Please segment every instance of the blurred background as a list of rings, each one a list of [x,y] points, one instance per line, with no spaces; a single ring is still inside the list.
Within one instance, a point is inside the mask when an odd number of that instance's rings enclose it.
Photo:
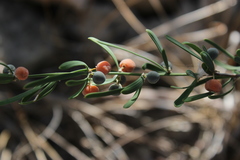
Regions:
[[[138,101],[129,110],[121,107],[130,99],[132,95],[111,96],[97,99],[85,99],[81,96],[72,100],[68,100],[69,96],[75,92],[76,88],[65,86],[64,82],[60,83],[54,92],[42,100],[33,104],[22,106],[16,103],[0,107],[0,160],[12,159],[17,160],[58,160],[62,159],[67,160],[168,160],[240,160],[240,137],[239,84],[237,83],[236,90],[222,99],[210,100],[206,98],[191,103],[187,103],[179,108],[175,108],[173,102],[183,91],[168,88],[172,85],[179,86],[187,86],[192,82],[192,78],[180,77],[163,77],[156,85],[145,84]],[[121,45],[158,62],[162,61],[156,48],[144,30],[151,29],[157,35],[166,51],[175,72],[185,72],[188,68],[196,72],[199,66],[199,61],[175,46],[165,39],[165,35],[170,35],[181,42],[188,41],[209,48],[210,46],[203,41],[205,38],[210,39],[233,54],[239,46],[240,12],[240,5],[238,0],[123,0],[0,0],[0,60],[8,64],[27,67],[31,74],[58,71],[58,66],[65,61],[74,60],[80,60],[86,62],[90,67],[94,67],[99,61],[107,59],[112,63],[107,54],[97,45],[90,41],[87,37],[95,37],[101,40]],[[1,85],[0,98],[4,99],[23,92],[22,87],[26,82],[17,82],[6,85]],[[114,52],[119,60],[130,57],[136,62],[138,67],[135,71],[140,71],[142,60],[127,53],[113,49]],[[220,54],[219,59],[226,63],[233,63],[225,56]],[[204,86],[199,86],[193,93],[204,93]],[[133,78],[129,77],[127,81],[131,82]],[[216,70],[226,72],[220,68]]]

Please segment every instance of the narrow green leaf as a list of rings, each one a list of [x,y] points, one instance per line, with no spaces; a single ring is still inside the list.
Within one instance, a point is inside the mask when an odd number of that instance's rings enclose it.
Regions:
[[[200,54],[202,59],[204,63],[207,67],[209,71],[213,73],[215,71],[215,67],[213,61],[208,53],[204,51],[203,50]]]
[[[33,92],[30,94],[22,98],[20,103],[18,104],[25,105],[31,103],[33,103],[33,99],[35,98],[32,98],[36,96],[36,94],[42,89],[38,89],[40,90],[35,90],[37,91]]]
[[[117,89],[108,91],[100,92],[96,92],[90,93],[85,96],[85,98],[95,98],[107,96],[122,93],[120,92],[124,89],[122,88]]]
[[[124,108],[128,108],[132,106],[138,98],[140,94],[141,90],[141,88],[140,88],[137,90],[136,91],[133,96],[123,107]]]
[[[19,104],[24,105],[32,103],[38,101],[42,99],[52,92],[55,88],[57,84],[56,80],[55,82],[51,82],[45,85],[45,88],[43,85],[42,89],[39,90],[34,93],[23,98]],[[35,93],[40,92],[37,94]],[[33,98],[34,97],[36,98]]]
[[[166,38],[173,43],[187,52],[201,61],[202,61],[201,57],[199,56],[191,50],[185,46],[184,45],[173,38],[167,35]]]
[[[161,54],[166,67],[169,72],[169,62],[167,58],[167,56],[164,49],[163,49]]]
[[[49,76],[42,79],[36,80],[28,83],[23,87],[25,88],[29,88],[40,85],[44,84],[49,82],[58,81],[64,80],[76,77],[81,75],[85,75],[87,73],[85,72],[79,72],[69,73],[69,72],[64,74],[53,76]]]
[[[80,95],[78,94],[81,94],[83,90],[84,90],[88,83],[86,80],[85,83],[83,85],[78,91],[68,98],[69,99],[73,99],[77,97],[78,96]]]
[[[206,63],[202,63],[202,68],[207,74],[212,75],[213,73],[213,72],[209,70],[208,65],[207,67]]]
[[[207,52],[207,48],[204,46],[202,46],[203,51]]]
[[[150,63],[145,63],[142,67],[143,70],[149,69],[150,70],[156,71],[157,72],[162,71],[160,72],[164,72],[166,71],[162,68],[160,68],[160,67]]]
[[[59,69],[64,70],[71,69],[69,68],[80,66],[86,66],[84,67],[88,68],[87,64],[81,61],[75,60],[71,60],[73,61],[69,61],[62,63],[59,67]]]
[[[99,45],[111,56],[115,63],[118,69],[120,68],[118,62],[118,61],[115,55],[112,51],[107,45],[100,43],[100,40],[97,39],[92,37],[87,38]]]
[[[181,104],[184,104],[185,99],[188,97],[196,85],[197,84],[197,80],[195,79],[189,87],[181,94],[179,98],[177,98],[174,102],[175,107],[179,107],[183,105]]]
[[[187,69],[186,74],[194,78],[197,78],[197,76],[193,71],[189,70],[188,71]]]
[[[14,76],[11,74],[0,74],[0,84],[6,84],[12,82],[14,79],[15,81],[15,76]]]
[[[146,31],[150,37],[157,47],[160,53],[163,51],[163,48],[158,38],[155,34],[155,33],[148,29],[146,29]]]
[[[41,86],[37,86],[33,88],[22,93],[18,95],[5,100],[0,101],[0,105],[4,105],[9,104],[13,102],[18,101],[27,96],[31,94],[36,92],[37,91],[43,87]]]
[[[231,92],[234,88],[234,85],[230,90],[222,94],[221,94],[210,96],[207,98],[213,99],[217,99],[223,97]]]
[[[223,88],[231,82],[235,81],[234,80],[234,78],[230,78],[222,85],[222,89]]]
[[[165,51],[162,46],[158,38],[154,33],[155,32],[150,31],[152,30],[147,29],[146,31],[156,46],[160,53],[162,57],[167,69],[169,68],[168,63],[167,55],[166,55]]]
[[[174,86],[170,86],[171,88],[176,89],[185,89],[189,87],[190,86],[182,87]]]
[[[55,82],[51,82],[43,89],[42,89],[38,95],[37,99],[35,100],[39,100],[51,93],[56,87],[57,85],[57,81],[53,81]]]
[[[201,99],[207,97],[209,97],[207,96],[214,94],[211,92],[207,92],[202,94],[191,96],[185,99],[184,102],[190,102]]]
[[[220,62],[222,61],[214,60],[215,64],[219,66],[228,70],[240,70],[240,67],[238,66],[233,66]]]
[[[144,82],[144,78],[145,77],[141,76],[139,78],[127,86],[123,88],[124,89],[120,92],[123,94],[129,94],[137,90],[142,87],[142,86]]]
[[[64,83],[68,86],[74,86],[82,84],[86,81],[87,81],[88,78],[83,78],[85,79],[75,80],[69,80]]]
[[[230,53],[218,45],[212,41],[208,39],[203,40],[205,41],[213,46],[219,50],[227,56],[232,59],[234,59],[234,56]]]
[[[200,54],[202,51],[203,50],[199,48],[199,47],[192,43],[188,42],[184,42],[182,43],[190,47],[198,53]]]
[[[29,78],[38,78],[50,76],[55,76],[59,75],[66,74],[66,72],[58,72],[54,73],[47,73],[37,74],[33,74],[29,75]],[[86,69],[84,69],[81,71],[86,71]]]

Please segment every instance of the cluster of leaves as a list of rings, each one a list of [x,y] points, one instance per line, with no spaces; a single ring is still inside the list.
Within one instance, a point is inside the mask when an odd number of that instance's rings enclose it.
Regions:
[[[162,76],[189,76],[195,79],[193,81],[189,86],[181,87],[172,86],[172,88],[180,89],[184,89],[183,93],[174,101],[174,106],[179,107],[186,102],[190,102],[207,97],[211,99],[220,98],[231,92],[234,88],[235,79],[239,77],[240,71],[240,67],[228,65],[215,59],[213,60],[204,46],[201,48],[192,43],[186,42],[182,43],[167,35],[166,38],[171,42],[199,60],[202,64],[202,69],[207,73],[205,77],[199,77],[199,74],[189,70],[184,73],[172,73],[171,68],[166,52],[155,34],[150,30],[146,30],[146,31],[156,46],[165,65],[162,65],[148,58],[114,44],[102,41],[92,37],[88,38],[103,48],[112,58],[118,69],[120,68],[116,57],[111,49],[111,47],[119,49],[147,60],[148,62],[142,65],[142,69],[145,70],[155,71]],[[35,78],[37,79],[28,83],[23,87],[26,91],[14,97],[0,101],[0,105],[5,105],[19,100],[22,105],[35,102],[46,96],[53,91],[59,82],[64,81],[67,86],[79,86],[79,90],[68,98],[72,99],[80,95],[89,82],[89,77],[93,69],[89,68],[87,64],[81,61],[75,60],[63,63],[58,68],[64,72],[37,74],[29,75],[29,78]],[[112,71],[107,74],[112,75],[112,78],[108,78],[104,83],[99,85],[104,85],[116,82],[118,79],[119,75],[132,76],[140,76],[135,81],[128,85],[121,88],[108,91],[90,93],[84,96],[87,98],[93,98],[113,95],[134,93],[133,97],[122,107],[126,108],[130,107],[138,98],[146,77],[146,73],[136,73],[132,72],[130,73],[118,71]],[[192,96],[190,95],[194,88],[205,83],[211,79],[227,79],[223,85],[223,88],[229,84],[233,85],[228,91],[218,94],[210,91]],[[240,65],[240,50],[237,50],[235,57],[224,49],[208,39],[204,40]],[[4,84],[9,83],[15,80],[14,74],[0,74],[0,84]],[[220,73],[215,70],[215,64],[233,72],[232,74]],[[65,71],[77,67],[81,68],[71,71]],[[7,64],[1,64],[3,65],[8,68]]]

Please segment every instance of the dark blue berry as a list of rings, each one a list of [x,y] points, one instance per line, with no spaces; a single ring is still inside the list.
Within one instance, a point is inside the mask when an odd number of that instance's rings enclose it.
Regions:
[[[93,77],[92,78],[94,83],[97,84],[101,84],[105,82],[106,78],[103,72],[99,71],[97,71],[93,73]]]
[[[109,91],[121,88],[122,87],[118,84],[113,84],[109,86]],[[120,92],[116,94],[112,94],[116,96],[120,95]]]
[[[213,60],[217,58],[219,54],[219,51],[215,48],[209,48],[207,51],[210,56],[212,59]]]
[[[11,69],[11,71],[7,67],[4,67],[3,72],[4,74],[10,74],[15,71],[16,68],[15,67],[14,65],[10,64],[7,65]],[[13,71],[11,72],[11,71]]]
[[[146,75],[147,79],[147,80],[150,84],[154,84],[158,82],[160,78],[160,76],[158,72],[154,71],[149,71],[151,72],[147,73],[147,77]]]

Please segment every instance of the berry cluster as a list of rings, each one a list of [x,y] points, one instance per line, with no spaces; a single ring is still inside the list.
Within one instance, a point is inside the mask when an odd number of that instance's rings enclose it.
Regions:
[[[180,89],[184,89],[183,93],[173,102],[176,107],[180,107],[183,103],[198,100],[207,97],[211,99],[221,98],[232,91],[237,78],[240,77],[240,67],[229,65],[217,60],[220,51],[233,61],[240,65],[240,49],[236,51],[236,55],[234,56],[213,42],[206,39],[205,41],[214,47],[208,48],[204,47],[200,48],[194,44],[187,42],[180,43],[175,39],[169,36],[165,36],[168,40],[185,51],[192,56],[198,59],[200,64],[202,64],[198,72],[196,72],[189,70],[183,73],[173,73],[173,64],[169,61],[165,50],[162,46],[157,37],[152,31],[146,30],[148,34],[158,49],[163,62],[159,63],[132,51],[110,43],[102,41],[92,37],[88,38],[103,48],[109,55],[115,64],[116,69],[112,69],[111,64],[107,61],[102,61],[97,64],[95,68],[91,68],[85,63],[81,61],[71,61],[65,62],[59,66],[59,70],[67,70],[81,66],[81,68],[70,72],[48,73],[30,75],[27,69],[23,67],[16,68],[10,64],[8,65],[0,63],[4,66],[3,74],[0,74],[0,84],[4,84],[9,83],[16,79],[20,80],[24,80],[28,78],[39,78],[36,80],[28,83],[23,87],[28,90],[21,94],[6,100],[0,101],[0,105],[4,105],[16,101],[21,100],[20,104],[28,104],[41,99],[53,91],[57,84],[62,81],[66,80],[65,84],[68,86],[80,86],[80,89],[69,98],[74,98],[81,94],[86,98],[102,97],[104,96],[126,94],[134,93],[133,97],[122,107],[126,108],[130,107],[138,98],[144,83],[146,81],[151,84],[156,84],[159,80],[161,76],[188,76],[195,79],[186,87],[170,86],[173,88]],[[134,72],[136,65],[132,59],[127,58],[119,62],[110,47],[128,52],[138,57],[145,59],[147,62],[142,65],[143,73],[139,73]],[[207,92],[191,96],[190,94],[194,88],[201,85],[204,85]],[[137,76],[138,78],[130,84],[126,84],[126,76]],[[221,73],[214,68],[217,65],[233,73]],[[100,91],[105,87],[99,87],[108,85],[108,90],[104,91]],[[232,87],[224,87],[228,85],[232,85]]]
[[[82,93],[84,96],[90,93],[99,92],[99,88],[95,85],[100,85],[104,83],[106,79],[106,75],[110,72],[112,68],[110,63],[107,61],[100,61],[96,66],[96,71],[91,73],[90,75],[92,75],[88,84],[85,88]],[[119,64],[120,67],[119,72],[132,72],[136,66],[134,61],[130,59],[123,59]],[[126,79],[124,75],[118,75],[115,80],[117,81],[115,82],[109,86],[109,91],[122,88],[122,83],[123,85],[126,81]],[[94,84],[91,84],[91,79],[93,83],[94,81]],[[119,94],[114,94],[117,95]],[[90,71],[92,71],[91,69]]]

